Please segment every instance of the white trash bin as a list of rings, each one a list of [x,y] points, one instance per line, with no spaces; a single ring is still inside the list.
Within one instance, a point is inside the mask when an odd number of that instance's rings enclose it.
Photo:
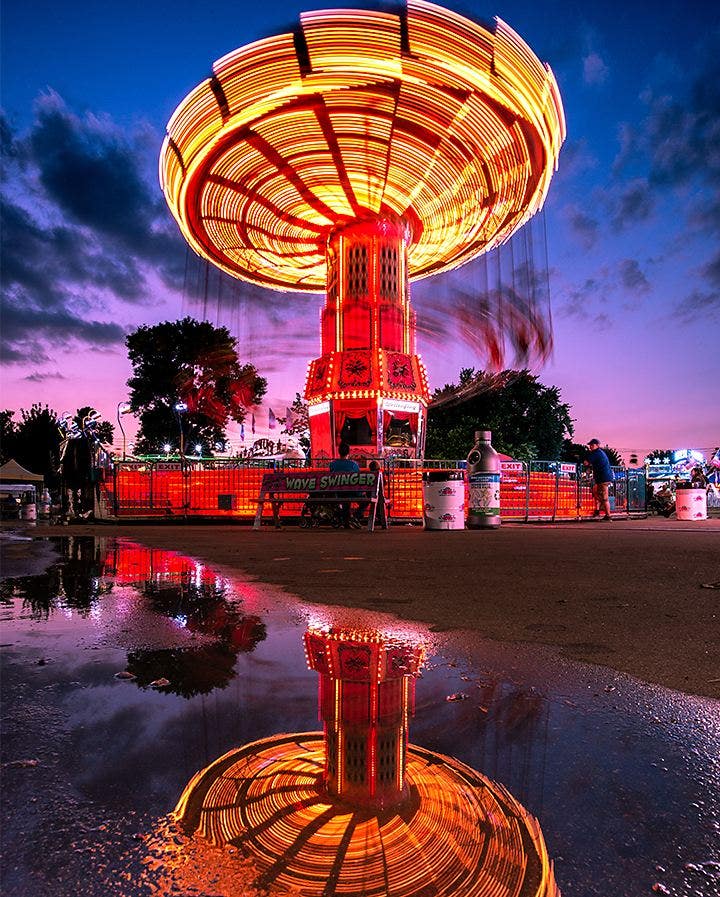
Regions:
[[[678,520],[702,520],[707,519],[707,496],[706,489],[702,488],[676,488],[676,515]]]
[[[465,530],[465,483],[463,470],[428,470],[423,473],[423,500],[424,528],[431,530]]]

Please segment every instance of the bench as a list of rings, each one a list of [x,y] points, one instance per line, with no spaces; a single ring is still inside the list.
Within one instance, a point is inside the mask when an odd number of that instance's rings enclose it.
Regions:
[[[309,506],[336,505],[358,502],[369,506],[367,528],[370,533],[374,531],[378,516],[378,504],[381,504],[380,524],[387,529],[389,524],[388,509],[384,494],[382,471],[368,471],[352,472],[323,469],[292,472],[273,472],[263,475],[253,527],[258,530],[261,526],[265,504],[269,502],[273,510],[273,520],[277,529],[280,525],[280,512],[285,505],[299,505],[301,519],[303,509]]]

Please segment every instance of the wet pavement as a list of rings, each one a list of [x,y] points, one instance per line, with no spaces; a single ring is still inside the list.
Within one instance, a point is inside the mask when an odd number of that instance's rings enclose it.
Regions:
[[[317,675],[307,668],[302,637],[308,624],[380,629],[427,646],[428,658],[416,688],[416,705],[409,736],[413,744],[454,757],[506,786],[540,821],[562,893],[579,897],[665,893],[683,897],[713,897],[720,892],[720,703],[644,684],[628,676],[560,659],[548,649],[504,645],[461,632],[439,633],[370,612],[307,605],[254,581],[229,576],[185,556],[109,538],[76,537],[14,544],[10,577],[0,583],[2,634],[2,826],[4,895],[193,893],[163,876],[159,863],[148,864],[148,836],[174,807],[191,777],[229,750],[280,733],[318,730]]]

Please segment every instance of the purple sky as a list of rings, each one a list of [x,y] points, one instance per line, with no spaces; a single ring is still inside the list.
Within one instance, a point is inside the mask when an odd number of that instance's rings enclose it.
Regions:
[[[596,436],[628,453],[666,447],[712,448],[720,442],[720,414],[717,402],[720,359],[720,14],[716,5],[703,2],[547,3],[474,1],[445,4],[476,18],[502,17],[521,34],[556,74],[565,106],[568,134],[546,207],[555,349],[554,358],[536,373],[572,406],[578,442]],[[364,4],[285,0],[271,4],[126,1],[120,16],[114,6],[78,0],[70,4],[30,0],[6,5],[2,38],[3,256],[3,407],[18,409],[42,400],[59,412],[92,404],[113,421],[130,372],[123,340],[126,332],[139,324],[203,313],[188,297],[185,245],[165,206],[157,181],[157,158],[165,125],[177,104],[208,72],[213,61],[241,44],[294,25],[301,9]],[[261,430],[271,406],[278,415],[303,386],[306,361],[317,353],[319,299],[251,290],[248,301],[208,312],[238,335],[241,360],[252,360],[269,380],[268,401],[256,416]],[[456,379],[460,367],[479,364],[465,348],[419,342],[434,387]],[[441,275],[416,285],[417,299],[448,287]],[[472,276],[465,268],[452,277]]]

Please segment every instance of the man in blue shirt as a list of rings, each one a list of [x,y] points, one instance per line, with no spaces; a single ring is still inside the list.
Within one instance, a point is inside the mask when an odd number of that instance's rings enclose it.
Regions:
[[[596,508],[592,517],[599,518],[602,510],[605,512],[602,518],[606,522],[612,520],[609,501],[609,487],[613,481],[613,474],[607,454],[600,447],[600,441],[592,438],[588,443],[589,452],[585,462],[592,467],[593,475],[593,494],[596,504]]]
[[[330,462],[329,469],[332,472],[360,472],[359,464],[348,457],[350,449],[349,445],[345,442],[341,442],[338,448],[339,459],[334,459]],[[348,501],[340,503],[338,505],[343,526],[349,529],[351,525],[358,527],[359,525],[355,519],[350,517],[352,493],[347,493]]]

